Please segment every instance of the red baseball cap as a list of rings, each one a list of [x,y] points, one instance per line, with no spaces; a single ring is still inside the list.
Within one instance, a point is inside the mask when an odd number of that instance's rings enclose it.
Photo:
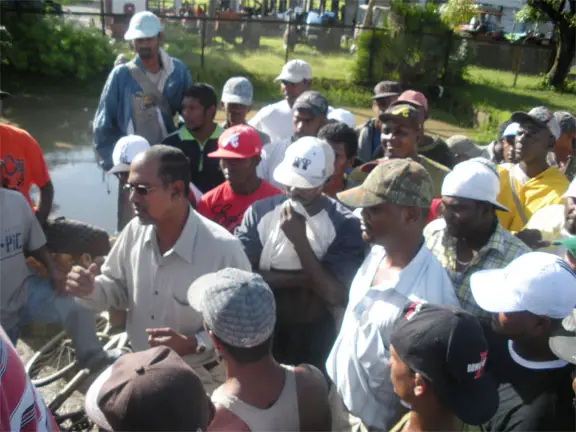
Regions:
[[[234,126],[225,130],[220,136],[218,140],[218,150],[208,154],[208,157],[215,158],[230,158],[245,159],[260,155],[262,150],[262,145],[260,136],[256,130],[251,126],[242,124]]]
[[[420,108],[420,107],[424,110],[424,114],[427,118],[428,114],[428,102],[426,97],[422,93],[412,90],[407,90],[402,93],[393,103],[392,105],[395,105],[403,103],[407,103]]]

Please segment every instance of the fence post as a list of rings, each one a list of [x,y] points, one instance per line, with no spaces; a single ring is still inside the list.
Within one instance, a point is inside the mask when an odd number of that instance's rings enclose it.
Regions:
[[[519,55],[516,67],[515,67],[513,84],[513,88],[515,88],[517,83],[518,76],[520,72],[523,57],[524,49],[524,42],[521,46]]]
[[[285,48],[285,64],[288,62],[289,58],[290,41],[292,26],[292,18],[291,13],[288,17],[288,25],[286,33]]]
[[[372,27],[372,33],[370,43],[369,69],[368,74],[369,82],[372,83],[373,81],[374,56],[375,46],[375,34],[376,30],[375,27]]]
[[[448,40],[446,46],[447,46],[445,55],[444,64],[444,69],[443,74],[441,80],[442,84],[445,86],[448,73],[449,63],[453,40],[453,34],[454,36],[453,30],[450,30],[448,34]]]
[[[100,0],[100,6],[101,10],[100,11],[101,19],[101,23],[102,31],[103,35],[106,35],[106,30],[104,13],[105,5],[104,0]]]
[[[202,28],[201,33],[201,68],[203,71],[204,67],[204,61],[205,49],[206,29],[206,24],[207,26],[206,20],[206,16],[202,16],[201,19]]]

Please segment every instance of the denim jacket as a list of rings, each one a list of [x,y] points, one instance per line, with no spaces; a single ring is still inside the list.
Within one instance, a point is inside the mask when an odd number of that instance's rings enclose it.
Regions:
[[[112,167],[112,154],[115,144],[120,138],[133,132],[131,108],[131,95],[143,90],[133,78],[126,63],[115,67],[110,74],[104,87],[93,123],[94,143],[95,148],[100,158],[100,164],[105,171]],[[185,64],[179,60],[171,57],[161,50],[161,60],[168,75],[163,91],[174,113],[180,112],[184,90],[192,84],[192,78]],[[173,119],[162,113],[164,124],[168,133],[172,132],[176,129]],[[138,56],[135,61],[139,67],[143,67],[141,60]]]

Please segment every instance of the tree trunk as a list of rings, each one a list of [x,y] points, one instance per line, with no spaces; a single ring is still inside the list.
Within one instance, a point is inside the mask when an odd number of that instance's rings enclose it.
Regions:
[[[571,65],[576,53],[576,27],[570,27],[569,22],[563,22],[558,24],[558,40],[556,50],[556,57],[554,63],[547,75],[549,84],[557,89],[561,89],[570,71]]]

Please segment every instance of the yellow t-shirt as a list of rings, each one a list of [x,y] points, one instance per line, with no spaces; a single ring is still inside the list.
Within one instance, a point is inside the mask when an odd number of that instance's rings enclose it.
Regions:
[[[514,186],[527,221],[540,209],[551,205],[563,203],[563,195],[567,190],[569,183],[566,177],[555,167],[550,167],[535,177],[529,179],[523,184],[514,177],[513,178]],[[510,176],[512,172],[516,167],[513,167],[509,170],[503,167],[497,166],[500,178],[500,191],[497,201],[510,210],[509,212],[497,211],[497,215],[502,226],[506,229],[514,233],[522,230],[525,224],[522,219],[514,200],[510,183]]]

